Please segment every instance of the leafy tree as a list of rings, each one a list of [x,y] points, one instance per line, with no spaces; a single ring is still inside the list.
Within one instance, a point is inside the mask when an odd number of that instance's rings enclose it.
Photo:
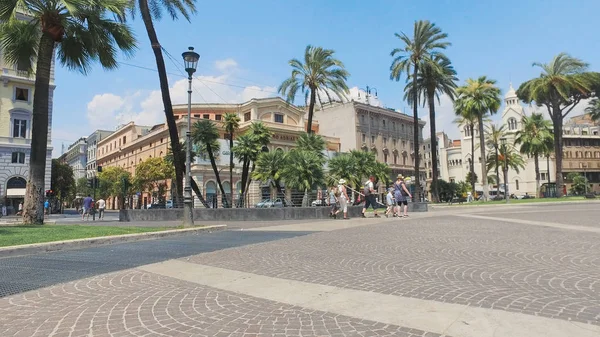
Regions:
[[[192,189],[201,203],[202,203],[205,208],[210,208],[203,196],[195,180],[191,176],[191,185]],[[175,167],[174,162],[174,157],[171,149],[169,145],[165,159],[167,162]],[[183,153],[178,157],[182,160],[186,159],[185,158],[185,152],[187,148],[184,142],[180,147],[180,151]],[[196,153],[192,150],[190,154],[191,160],[193,163],[195,156],[196,158]],[[178,186],[174,186],[176,190]],[[178,193],[175,194],[178,195]]]
[[[600,100],[597,98],[593,98],[589,103],[588,107],[586,107],[585,112],[588,113],[593,121],[600,122]]]
[[[471,172],[468,172],[465,178],[465,181],[469,182],[471,185],[471,190],[474,194],[476,190],[474,187],[476,182],[478,182],[478,177],[476,174],[476,173],[469,171]]]
[[[522,130],[517,131],[516,135],[515,144],[520,146],[520,152],[534,158],[535,175],[536,183],[536,197],[539,197],[540,184],[539,161],[539,157],[551,153],[553,148],[554,137],[552,133],[551,122],[547,120],[545,120],[542,114],[533,113],[531,116],[524,116],[522,119]]]
[[[9,65],[18,65],[19,68],[35,74],[32,114],[32,133],[29,175],[23,212],[24,223],[42,224],[44,219],[43,212],[45,171],[48,140],[50,83],[55,50],[59,62],[70,70],[77,70],[84,74],[88,72],[96,60],[106,69],[115,69],[118,65],[116,58],[118,49],[130,55],[135,50],[135,39],[128,26],[115,20],[123,17],[128,0],[80,0],[76,1],[58,0],[5,0],[0,3],[0,46],[3,52],[3,58]]]
[[[498,157],[499,153],[499,149],[502,142],[502,138],[506,136],[505,125],[499,125],[493,124],[488,126],[487,125],[486,136],[486,146],[494,152],[495,168],[496,183],[497,187],[496,197],[500,196],[499,173]]]
[[[285,166],[289,165],[287,162],[287,154],[280,150],[269,152],[263,152],[259,154],[256,163],[256,169],[252,174],[252,178],[256,180],[269,183],[271,187],[275,189],[277,194],[278,195],[282,193],[281,178],[282,180],[281,173]]]
[[[370,175],[374,175],[380,182],[388,186],[390,182],[390,168],[384,163],[377,162],[376,158],[374,153],[366,151],[353,150],[348,153],[343,153],[329,160],[328,165],[329,176],[327,180],[329,185],[336,185],[338,180],[342,178],[346,180],[348,185],[354,187],[352,188],[358,191]]]
[[[466,197],[468,192],[471,191],[471,185],[469,182],[465,181],[459,181],[457,184],[458,188],[457,189],[457,194],[462,195],[460,196]]]
[[[532,64],[543,69],[540,77],[532,79],[522,84],[517,91],[518,97],[527,103],[535,102],[539,106],[545,106],[549,113],[553,124],[556,178],[556,186],[563,186],[562,166],[563,152],[562,135],[564,118],[583,100],[591,97],[600,91],[600,73],[587,71],[588,64],[565,53],[560,53],[549,63],[545,64],[539,63]],[[557,197],[561,197],[563,193],[562,188],[557,188]]]
[[[442,33],[441,29],[431,22],[422,20],[414,22],[414,28],[413,37],[411,38],[404,33],[395,35],[404,45],[400,48],[396,48],[392,50],[391,55],[394,59],[390,68],[390,78],[399,82],[403,74],[407,75],[409,82],[411,79],[418,79],[419,67],[425,63],[431,63],[437,57],[446,58],[440,51],[452,45],[446,41],[447,34]],[[413,118],[413,141],[415,152],[415,200],[420,200],[421,193],[420,188],[420,168],[419,141],[421,133],[419,129],[419,121],[417,108],[419,100],[419,95],[418,86],[413,86],[412,96]]]
[[[223,123],[225,128],[225,130],[228,134],[229,142],[229,160],[230,158],[229,176],[230,186],[233,186],[233,170],[234,166],[233,157],[234,159],[233,149],[234,133],[239,129],[239,125],[241,121],[240,117],[235,113],[226,113],[223,119]],[[233,187],[230,190],[230,199],[233,203]]]
[[[93,189],[88,186],[88,180],[86,177],[82,177],[76,180],[75,193],[77,197],[85,197],[89,195],[92,195],[93,191]]]
[[[218,141],[219,137],[219,134],[215,124],[211,120],[203,119],[202,120],[195,122],[192,127],[192,141],[201,147],[201,152],[208,154],[215,177],[221,193],[224,198],[224,207],[226,208],[230,207],[229,200],[228,200],[221,180],[216,162],[215,157],[219,155],[220,149],[220,145]]]
[[[153,197],[157,197],[159,201],[164,201],[165,194],[163,191],[166,187],[166,180],[171,179],[174,175],[174,167],[162,157],[154,157],[153,158],[149,158],[143,161],[136,166],[134,179],[133,180],[133,186],[141,191],[150,191]]]
[[[579,173],[575,172],[572,172],[567,175],[567,180],[571,181],[570,193],[578,195],[582,195],[586,193],[587,191],[591,189],[591,188],[587,179],[587,178]]]
[[[52,160],[51,184],[51,188],[57,195],[58,199],[62,202],[70,199],[76,186],[76,183],[74,178],[73,169],[67,164],[62,163],[56,159]]]
[[[125,198],[133,192],[133,186],[130,182],[132,181],[132,175],[122,167],[114,166],[104,167],[102,172],[98,174],[100,181],[100,195],[104,197],[117,197],[120,201],[122,207],[123,207]]]
[[[437,100],[439,105],[439,93],[444,94],[454,100],[457,77],[456,72],[448,59],[442,55],[435,55],[432,60],[423,61],[419,68],[419,72],[415,81],[410,79],[405,88],[405,100],[412,105],[413,103],[415,86],[418,93],[418,97],[422,102],[423,106],[428,105],[429,109],[429,119],[431,139],[431,147],[437,150],[437,143],[435,117],[435,101]],[[438,178],[438,166],[437,151],[431,151],[432,167],[432,187],[431,191],[434,203],[438,201],[438,194],[436,182]]]
[[[292,149],[287,156],[287,162],[281,172],[281,176],[287,188],[291,188],[304,191],[302,206],[305,207],[309,206],[308,192],[319,185],[324,183],[324,176],[323,161],[315,152],[302,149]]]
[[[296,144],[298,148],[306,150],[315,152],[318,156],[325,157],[324,151],[326,147],[326,143],[324,139],[319,135],[312,133],[303,133],[297,138]]]
[[[500,94],[500,89],[495,86],[496,81],[489,79],[485,76],[482,76],[477,79],[467,79],[466,85],[462,86],[457,89],[458,96],[455,102],[455,109],[458,111],[464,111],[476,117],[479,131],[479,139],[480,155],[483,161],[486,157],[484,131],[484,120],[487,115],[495,114],[499,108],[501,103]],[[487,182],[482,182],[483,188],[483,199],[487,200],[489,195]],[[487,169],[485,163],[482,163],[481,168],[482,177],[487,177]],[[472,133],[472,144],[476,138]]]
[[[459,185],[453,182],[448,182],[442,179],[438,179],[436,183],[438,184],[437,188],[439,192],[439,202],[448,202],[452,201],[453,197],[458,193],[459,189]],[[436,187],[433,181],[430,187],[432,189]]]
[[[130,14],[134,19],[138,11],[142,18],[155,58],[159,80],[164,112],[169,131],[170,145],[173,150],[176,181],[176,185],[177,195],[175,199],[175,203],[179,203],[182,199],[183,191],[183,180],[185,169],[185,153],[179,150],[181,146],[176,121],[173,112],[168,80],[163,54],[163,48],[158,39],[154,25],[154,21],[161,19],[165,10],[172,20],[177,20],[181,14],[189,23],[192,14],[196,13],[195,0],[126,0],[129,2]]]
[[[508,170],[511,169],[518,173],[520,172],[520,170],[525,168],[525,162],[523,158],[516,150],[513,146],[508,145],[504,145],[500,147],[499,153],[497,158],[494,158],[494,156],[488,156],[486,165],[488,172],[495,168],[499,165],[503,172],[505,188],[505,194],[508,192],[506,188],[508,185]]]
[[[288,102],[293,102],[299,89],[305,96],[305,102],[309,102],[307,133],[312,133],[312,123],[314,110],[317,98],[322,106],[322,95],[326,95],[327,101],[332,101],[331,93],[341,100],[349,92],[346,82],[350,74],[346,71],[342,62],[332,56],[335,52],[329,49],[325,49],[308,45],[305,50],[304,59],[304,63],[297,59],[290,60],[289,64],[292,68],[291,77],[282,82],[278,90],[278,92],[285,96]]]

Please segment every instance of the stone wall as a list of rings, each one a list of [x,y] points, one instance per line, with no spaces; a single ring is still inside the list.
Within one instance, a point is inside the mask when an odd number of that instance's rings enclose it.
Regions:
[[[292,220],[319,219],[327,219],[329,216],[330,207],[287,207],[285,208],[239,208],[227,209],[223,208],[217,209],[194,209],[194,219],[198,221],[269,221]],[[183,209],[128,209],[119,211],[119,220],[123,222],[136,221],[177,221],[183,219]],[[409,203],[409,212],[427,212],[427,203]],[[348,208],[349,218],[359,217],[362,210],[361,206],[353,206]],[[380,209],[380,215],[386,209]]]

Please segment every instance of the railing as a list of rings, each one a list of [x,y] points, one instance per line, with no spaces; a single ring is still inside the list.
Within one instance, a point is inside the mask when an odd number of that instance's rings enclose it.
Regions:
[[[12,137],[6,137],[0,136],[0,143],[18,144],[21,145],[30,145],[31,143],[31,139],[22,138]]]

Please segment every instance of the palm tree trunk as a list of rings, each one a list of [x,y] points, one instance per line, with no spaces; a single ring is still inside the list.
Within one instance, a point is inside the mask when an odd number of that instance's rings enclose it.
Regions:
[[[540,188],[540,182],[539,163],[539,157],[537,153],[535,153],[534,156],[534,163],[536,182],[536,195],[535,193],[536,198],[539,198],[540,197],[539,192]]]
[[[485,146],[484,132],[483,117],[479,115],[478,119],[479,139],[480,143],[480,147],[481,161],[480,159],[482,176],[481,177],[483,188],[483,201],[487,201],[489,197],[489,190],[487,178],[487,168],[485,164],[486,161]]]
[[[229,142],[230,162],[229,174],[230,180],[230,198],[229,203],[230,207],[233,207],[233,189],[234,191],[233,184],[233,149],[232,151],[233,145],[233,130],[229,135]]]
[[[182,200],[183,184],[183,177],[185,169],[183,164],[185,161],[181,156],[179,136],[175,119],[173,113],[168,81],[162,50],[155,31],[147,0],[139,0],[139,8],[156,61],[163,103],[164,111],[168,127],[175,170],[177,191],[176,200],[178,202]]]
[[[36,76],[34,90],[32,120],[31,143],[29,166],[29,177],[26,187],[25,201],[23,207],[23,222],[29,224],[43,224],[44,217],[43,210],[45,182],[47,150],[48,141],[50,82],[51,67],[54,52],[55,42],[47,34],[43,33],[41,37],[38,49],[38,57],[36,67]]]
[[[473,196],[475,196],[475,178],[474,159],[474,155],[475,147],[474,140],[475,142],[474,127],[474,123],[470,123],[469,128],[470,126],[471,135],[472,139],[471,140],[471,165],[470,169],[471,175],[471,182],[470,180]]]
[[[314,111],[314,109],[316,102],[316,90],[315,88],[311,88],[309,108],[308,116],[307,131],[305,131],[309,134],[312,133],[312,123]]]
[[[198,198],[205,208],[209,208],[209,206],[205,199],[204,198],[197,184],[193,178],[191,180],[191,185],[192,189]]]
[[[243,162],[242,167],[242,175],[241,179],[242,179],[241,183],[240,200],[240,207],[245,207],[245,198],[244,198],[246,191],[246,182],[248,178],[249,162],[247,158],[244,158],[242,162]]]
[[[207,144],[206,149],[207,150],[213,171],[214,171],[216,180],[222,195],[223,196],[225,197],[225,202],[223,206],[224,208],[228,208],[228,204],[226,194],[223,187],[220,177],[219,173],[215,160],[212,148],[209,144]]]
[[[418,100],[418,90],[416,83],[418,72],[418,65],[417,63],[414,64],[413,79],[413,124],[413,144],[414,148],[415,170],[415,180],[414,201],[418,203],[421,199],[420,170],[419,143],[419,131],[418,106],[417,108]]]
[[[556,184],[556,196],[560,198],[563,196],[563,186],[562,163],[562,159],[563,154],[562,149],[562,137],[563,121],[562,112],[558,105],[554,105],[552,116],[554,136],[554,140],[555,160],[556,158],[555,167],[555,172],[556,176],[555,180]]]
[[[435,100],[434,91],[431,91],[428,96],[429,110],[430,129],[431,139],[431,143],[432,151],[431,149],[432,166],[433,170],[432,175],[432,184],[433,188],[432,193],[432,202],[439,202],[438,177],[438,170],[437,147],[436,125],[435,122]]]
[[[252,168],[253,169],[249,170],[247,181],[246,184],[245,193],[245,197],[246,197],[251,183],[252,181],[252,173],[254,172],[255,168],[255,164],[256,163],[252,162]],[[249,168],[250,166],[250,162],[249,160],[248,167]]]
[[[499,176],[499,171],[498,152],[498,148],[497,144],[494,146],[495,150],[495,165],[496,181],[497,187],[496,191],[497,191],[496,196],[498,199],[500,191],[499,181],[500,183]]]
[[[508,189],[508,170],[506,166],[507,165],[503,163],[503,168],[504,184],[505,188],[504,191],[505,195],[505,199],[510,197]],[[504,159],[505,161],[508,160],[506,153],[504,155]]]
[[[302,204],[303,207],[307,207],[309,206],[308,203],[308,189],[305,188],[304,193]]]

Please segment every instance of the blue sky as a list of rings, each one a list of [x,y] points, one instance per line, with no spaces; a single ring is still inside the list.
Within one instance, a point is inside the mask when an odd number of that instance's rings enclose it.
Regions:
[[[175,63],[165,56],[174,103],[185,103],[186,89],[181,62],[181,53],[191,45],[202,55],[194,85],[194,102],[232,103],[255,97],[275,96],[278,85],[291,73],[287,61],[292,58],[301,58],[307,43],[333,49],[351,74],[348,83],[349,87],[376,87],[381,104],[405,111],[411,110],[403,100],[403,82],[389,81],[390,51],[402,44],[393,34],[403,32],[410,34],[415,20],[426,19],[434,22],[448,34],[452,45],[445,53],[451,58],[462,84],[466,78],[484,75],[497,80],[504,95],[511,81],[516,89],[520,83],[539,74],[539,70],[530,65],[535,61],[548,62],[553,56],[563,51],[589,62],[592,70],[599,71],[596,21],[600,8],[600,2],[591,0],[519,0],[490,1],[472,0],[432,0],[410,1],[377,0],[373,1],[333,0],[278,1],[274,0],[236,1],[198,1],[198,11],[190,24],[184,20],[172,21],[165,17],[156,27],[162,46],[174,57]],[[131,24],[139,40],[139,49],[133,59],[122,58],[119,70],[109,71],[96,67],[86,76],[57,67],[53,123],[54,156],[60,155],[61,147],[99,128],[112,129],[119,124],[131,120],[147,125],[164,122],[156,71],[137,68],[132,65],[155,69],[155,60],[139,15]],[[438,128],[447,131],[451,137],[457,137],[457,129],[450,123],[454,119],[450,101],[443,99],[439,108]],[[420,108],[420,115],[425,117],[426,111]]]

